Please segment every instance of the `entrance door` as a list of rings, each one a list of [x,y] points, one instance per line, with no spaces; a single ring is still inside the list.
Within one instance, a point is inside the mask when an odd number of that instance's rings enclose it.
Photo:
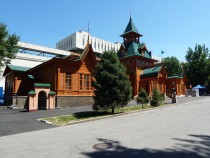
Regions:
[[[47,99],[46,92],[42,91],[40,93],[39,91],[38,100],[38,109],[41,110],[46,110],[46,105]]]

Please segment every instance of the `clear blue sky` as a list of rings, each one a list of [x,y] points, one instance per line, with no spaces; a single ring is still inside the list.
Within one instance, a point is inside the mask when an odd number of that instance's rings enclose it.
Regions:
[[[188,47],[194,48],[196,43],[203,45],[204,44],[210,49],[210,0],[129,0],[0,0],[1,7],[0,12],[0,22],[7,24],[10,33],[15,33],[20,36],[21,41],[45,46],[55,48],[56,42],[76,31],[83,30],[87,31],[89,21],[91,35],[106,40],[113,42],[123,42],[119,35],[123,33],[129,20],[130,14],[130,10],[134,22],[138,30],[144,36],[140,39],[146,44],[148,49],[151,50],[154,55],[159,56],[162,48],[165,52],[162,57],[172,56],[176,56],[179,60],[183,61]]]

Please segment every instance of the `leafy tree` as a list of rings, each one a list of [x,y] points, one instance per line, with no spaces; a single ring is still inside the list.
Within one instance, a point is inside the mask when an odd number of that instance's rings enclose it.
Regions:
[[[142,105],[142,109],[143,107],[143,105],[149,103],[149,98],[147,92],[146,93],[145,89],[141,88],[138,94],[137,101],[138,105],[140,102]]]
[[[94,74],[92,75],[95,77],[95,81],[93,84],[95,88],[95,92],[93,109],[97,110],[100,109],[107,109],[111,108],[112,109],[112,113],[114,113],[115,106],[116,107],[121,107],[127,105],[131,98],[131,86],[127,74],[126,76],[126,71],[125,67],[121,64],[115,52],[112,50],[113,51],[104,52],[104,53],[101,60],[97,63]]]
[[[179,61],[176,57],[172,56],[173,57],[167,57],[163,59],[162,63],[166,71],[169,76],[176,75],[182,74],[181,73],[181,65]]]
[[[207,92],[208,94],[210,90],[210,74],[206,81],[206,85],[205,83],[206,86]]]
[[[8,31],[7,30],[6,25],[2,23],[0,23],[0,67],[1,67],[10,63],[11,59],[14,59],[16,57],[16,53],[18,52],[17,44],[19,40],[19,36],[17,36],[14,34],[10,35]]]
[[[185,64],[185,69],[189,82],[192,86],[196,86],[197,84],[204,85],[206,83],[210,73],[209,65],[209,52],[208,48],[205,47],[205,45],[201,46],[196,44],[194,51],[192,48],[188,48],[188,49],[187,53],[185,57],[187,62]]]
[[[156,87],[153,89],[152,99],[150,103],[152,107],[153,105],[155,107],[160,105],[162,101],[163,100],[161,95]]]

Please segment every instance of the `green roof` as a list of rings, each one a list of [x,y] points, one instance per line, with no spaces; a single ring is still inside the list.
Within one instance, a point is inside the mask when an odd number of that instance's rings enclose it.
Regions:
[[[51,87],[51,85],[46,83],[34,83],[34,87],[38,87],[49,88]]]
[[[143,71],[143,74],[141,74],[141,77],[151,77],[158,76],[159,71],[161,70],[162,66],[155,66],[157,67],[148,68]]]
[[[55,95],[55,92],[54,91],[50,91],[49,94],[50,95]]]
[[[28,92],[28,94],[33,95],[37,94],[36,93],[36,92],[32,90],[33,91]]]
[[[142,43],[141,44],[137,42],[129,42],[131,43],[123,44],[123,45],[127,50],[125,54],[126,55],[121,57],[126,57],[135,55],[144,57],[151,59],[151,57],[146,50],[144,53],[144,56],[139,52],[139,48],[140,49],[146,44]]]
[[[31,79],[35,79],[33,75],[29,75],[27,76]]]
[[[125,35],[126,34],[131,32],[135,32],[135,33],[139,34],[139,33],[133,22],[131,17],[130,16],[130,20],[124,32],[121,36]]]
[[[12,65],[8,65],[9,68],[14,71],[18,71],[25,72],[30,69],[32,68],[28,67],[18,66]]]
[[[171,75],[173,76],[168,76],[168,78],[184,78],[182,76],[178,75]]]

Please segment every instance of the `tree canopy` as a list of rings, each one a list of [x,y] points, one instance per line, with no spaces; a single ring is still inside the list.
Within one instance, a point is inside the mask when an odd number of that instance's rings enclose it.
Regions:
[[[10,35],[7,29],[7,26],[4,24],[0,22],[0,67],[1,67],[10,63],[11,59],[14,59],[16,57],[16,53],[18,52],[17,44],[19,40],[19,36],[18,36],[14,34]]]
[[[176,57],[172,56],[173,57],[167,57],[163,59],[162,63],[168,75],[169,76],[176,75],[180,75],[181,73],[181,65],[179,61]]]
[[[123,106],[127,105],[128,101],[130,101],[131,97],[131,86],[127,74],[126,76],[126,71],[125,67],[121,64],[115,52],[113,51],[109,51],[103,53],[102,58],[97,64],[93,75],[95,77],[95,81],[93,84],[95,88],[95,94],[94,99],[95,103],[94,103],[93,107],[95,110],[102,109],[107,109],[111,108],[113,113],[114,113],[114,108],[116,107]]]
[[[206,85],[208,78],[210,74],[210,65],[209,56],[209,52],[208,47],[207,49],[204,44],[203,46],[196,44],[196,45],[194,49],[194,51],[192,48],[188,48],[187,55],[186,53],[185,59],[186,57],[185,69],[189,82],[192,86],[195,86],[199,84],[202,85]]]

